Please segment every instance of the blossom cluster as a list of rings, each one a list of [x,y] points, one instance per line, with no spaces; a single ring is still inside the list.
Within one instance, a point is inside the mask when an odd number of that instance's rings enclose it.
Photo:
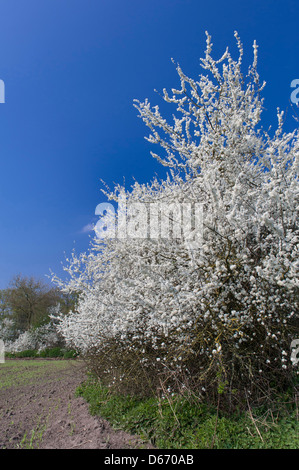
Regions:
[[[3,341],[5,346],[5,351],[13,353],[28,350],[36,350],[41,351],[47,348],[53,347],[61,342],[61,337],[58,332],[56,326],[56,318],[60,313],[60,307],[58,305],[49,309],[49,313],[52,317],[51,321],[44,325],[35,328],[31,328],[25,331],[21,331],[17,330],[14,320],[11,318],[4,318],[0,323],[0,337]]]

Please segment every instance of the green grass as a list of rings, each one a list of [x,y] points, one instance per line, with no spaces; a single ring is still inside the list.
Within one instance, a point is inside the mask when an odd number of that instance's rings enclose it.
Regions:
[[[24,361],[12,360],[7,361],[3,364],[0,364],[0,390],[10,388],[14,390],[25,385],[34,384],[37,382],[41,383],[44,381],[52,381],[57,371],[67,369],[70,363],[66,360],[53,361],[28,359]]]
[[[275,410],[266,409],[252,410],[248,412],[236,413],[232,415],[221,413],[203,403],[190,402],[188,398],[180,396],[169,397],[162,400],[154,397],[145,399],[129,396],[124,396],[113,393],[94,379],[90,378],[76,390],[77,395],[82,397],[89,403],[91,415],[99,415],[108,420],[114,427],[123,429],[133,434],[138,434],[144,439],[150,440],[157,448],[170,449],[205,449],[209,448],[222,449],[250,449],[267,448],[280,449],[284,448],[299,449],[299,429],[297,411],[295,405],[287,407],[282,404]]]
[[[26,431],[25,433],[19,444],[16,445],[16,448],[23,449],[32,449],[39,448],[39,446],[42,441],[43,435],[47,427],[47,419],[46,422],[42,425],[38,424],[35,428],[31,430],[31,433],[28,437],[28,433]]]
[[[12,353],[7,352],[5,355],[8,358],[58,358],[69,359],[77,357],[76,351],[72,350],[66,350],[59,347],[53,348],[47,348],[41,351],[33,350],[26,350],[18,352]]]

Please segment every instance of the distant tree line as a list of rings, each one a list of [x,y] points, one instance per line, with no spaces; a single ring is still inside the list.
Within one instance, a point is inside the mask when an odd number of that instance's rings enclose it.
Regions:
[[[76,295],[64,294],[57,288],[51,286],[39,279],[33,277],[29,277],[17,274],[10,282],[7,288],[0,290],[0,319],[9,318],[13,321],[17,330],[23,332],[33,328],[37,328],[48,323],[50,319],[51,308],[60,305],[60,313],[68,313],[75,305]]]

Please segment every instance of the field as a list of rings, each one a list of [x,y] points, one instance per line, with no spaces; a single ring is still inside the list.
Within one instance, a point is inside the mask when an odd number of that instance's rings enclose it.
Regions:
[[[0,365],[0,420],[1,424],[0,449],[133,449],[140,448],[177,449],[220,448],[225,449],[284,448],[299,449],[298,409],[285,398],[271,409],[252,410],[232,416],[226,416],[202,404],[196,404],[182,398],[168,397],[161,401],[155,398],[141,399],[112,393],[107,387],[102,387],[88,372],[82,360],[40,359],[8,359],[5,363]]]
[[[122,431],[113,430],[107,421],[101,418],[91,416],[88,409],[88,405],[83,398],[75,396],[76,389],[86,378],[86,370],[83,362],[78,360],[43,360],[39,359],[29,360],[19,359],[17,360],[6,360],[5,364],[0,364],[0,420],[1,424],[0,443],[0,449],[28,448],[33,449],[70,449],[75,448],[119,449],[141,447],[145,445],[140,440]]]

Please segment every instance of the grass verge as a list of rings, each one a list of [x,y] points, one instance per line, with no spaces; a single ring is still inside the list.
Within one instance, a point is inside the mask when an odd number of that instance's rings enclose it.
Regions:
[[[295,403],[287,403],[286,397],[271,408],[250,409],[246,412],[236,412],[232,415],[226,414],[188,397],[176,396],[142,398],[121,395],[102,385],[95,379],[91,377],[77,389],[76,394],[83,397],[89,404],[91,415],[101,415],[115,427],[140,436],[144,439],[149,440],[158,448],[165,449],[261,449],[265,448],[274,449],[299,449],[299,434],[298,411]]]

